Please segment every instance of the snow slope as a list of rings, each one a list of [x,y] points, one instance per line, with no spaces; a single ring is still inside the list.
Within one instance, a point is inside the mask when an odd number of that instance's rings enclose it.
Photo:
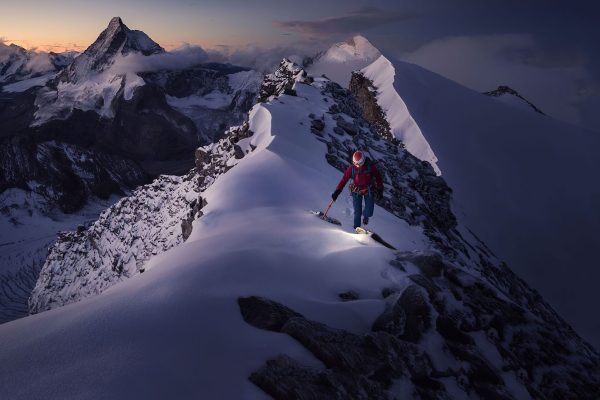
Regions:
[[[322,89],[326,82],[317,80],[313,85],[297,83],[293,88],[297,96],[281,95],[269,103],[256,105],[250,113],[249,128],[254,134],[235,143],[244,155],[237,165],[218,177],[202,194],[208,202],[186,242],[149,260],[143,274],[138,274],[92,298],[0,326],[0,397],[14,399],[43,398],[240,398],[249,399],[268,398],[247,379],[269,359],[283,353],[306,366],[335,368],[303,339],[249,326],[240,313],[239,297],[257,295],[278,301],[318,323],[317,330],[326,336],[329,332],[348,338],[345,349],[351,350],[391,302],[381,297],[382,290],[391,287],[399,293],[410,287],[436,306],[437,327],[446,326],[447,341],[427,327],[419,346],[403,345],[403,351],[385,353],[385,361],[404,356],[421,360],[423,351],[430,355],[434,366],[445,389],[429,389],[441,396],[446,389],[450,398],[466,398],[475,393],[505,394],[505,398],[528,398],[524,386],[545,390],[561,380],[557,379],[540,386],[538,377],[512,364],[524,361],[525,350],[544,355],[537,361],[540,379],[549,379],[562,371],[578,393],[597,381],[598,357],[538,297],[519,297],[528,291],[507,269],[490,264],[478,271],[478,260],[456,255],[455,261],[466,263],[461,267],[451,267],[455,292],[441,290],[433,281],[438,273],[435,264],[416,267],[418,255],[437,248],[420,224],[412,225],[377,206],[371,225],[401,251],[395,253],[364,236],[348,232],[352,217],[348,195],[341,197],[330,214],[343,222],[342,229],[313,217],[306,209],[324,207],[341,174],[323,155],[338,141],[348,137],[335,131],[331,100]],[[515,339],[522,353],[504,353],[511,361],[504,366],[492,344]],[[483,374],[461,370],[446,346],[460,349]],[[398,394],[427,389],[413,378],[397,380],[391,390]],[[391,336],[381,333],[371,335],[370,349],[395,341]],[[450,316],[471,326],[472,335],[453,331]],[[467,298],[474,309],[482,308],[499,315],[470,314],[461,309]],[[323,115],[326,133],[311,134],[315,116]],[[351,290],[360,294],[358,300],[342,302],[338,294]],[[523,326],[519,331],[511,331],[506,324]],[[493,277],[497,289],[492,289],[486,277]],[[437,383],[427,375],[424,385]],[[486,355],[471,352],[487,348]],[[484,255],[474,248],[466,253]],[[456,340],[474,344],[463,347]]]
[[[268,398],[246,378],[268,358],[284,352],[310,365],[321,364],[292,339],[256,330],[243,322],[236,305],[237,296],[257,293],[286,302],[307,315],[332,325],[358,332],[365,330],[384,305],[377,294],[386,282],[384,276],[393,256],[389,250],[369,240],[319,220],[305,210],[323,207],[341,175],[322,158],[325,145],[298,131],[299,121],[311,126],[306,111],[308,100],[283,97],[280,103],[253,108],[250,121],[254,136],[239,146],[256,146],[257,150],[245,157],[242,164],[221,177],[204,193],[208,203],[203,217],[195,222],[192,234],[186,243],[152,259],[145,271],[91,299],[0,326],[3,345],[0,352],[0,396],[15,399],[48,396],[55,398],[191,397],[199,393],[208,398]],[[401,249],[425,249],[428,243],[419,228],[412,227],[378,207],[372,220],[379,232]],[[359,289],[366,299],[353,305],[337,301],[337,294],[350,288]],[[351,225],[348,200],[344,200],[331,212],[347,226]],[[315,111],[323,113],[329,105],[321,101]],[[41,378],[32,382],[30,374],[34,372]],[[310,94],[315,98],[321,97],[316,89]]]
[[[530,109],[519,109],[473,91],[415,65],[392,60],[395,76],[394,86],[439,160],[438,165],[445,179],[454,190],[455,209],[464,223],[481,237],[500,257],[544,295],[575,328],[596,345],[600,345],[600,319],[589,315],[589,306],[600,302],[600,294],[595,287],[599,278],[596,250],[600,245],[600,186],[597,173],[600,168],[600,137],[595,133],[534,112]]]
[[[391,134],[402,142],[410,153],[422,160],[430,163],[438,175],[442,173],[437,165],[437,158],[416,122],[414,120],[404,102],[398,93],[394,85],[395,81],[395,70],[387,58],[380,56],[371,64],[360,71],[364,76],[370,80],[377,89],[377,102],[382,108],[390,125]]]

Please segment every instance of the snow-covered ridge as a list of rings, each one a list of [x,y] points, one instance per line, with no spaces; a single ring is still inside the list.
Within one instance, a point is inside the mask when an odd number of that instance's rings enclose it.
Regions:
[[[402,89],[394,85],[396,72],[394,66],[388,59],[381,55],[377,60],[354,75],[351,81],[351,88],[358,78],[356,75],[361,75],[367,79],[372,88],[378,104],[382,109],[389,126],[389,130],[392,136],[401,141],[409,152],[421,160],[430,163],[438,175],[442,175],[440,169],[437,164],[438,160],[433,150],[410,113],[405,103],[397,91]]]
[[[344,87],[349,87],[359,99],[363,107],[367,119],[377,127],[381,134],[400,140],[409,152],[418,158],[431,164],[437,174],[441,174],[436,155],[413,118],[401,96],[401,88],[395,85],[395,67],[388,59],[363,36],[358,35],[348,41],[335,44],[324,54],[308,67],[307,71],[312,74],[317,75],[323,74]],[[374,96],[375,102],[371,101]]]
[[[169,396],[177,383],[180,397],[259,398],[262,394],[257,387],[277,399],[297,397],[374,399],[402,398],[441,399],[487,398],[509,399],[592,398],[600,381],[600,358],[530,288],[490,254],[482,244],[466,234],[461,247],[445,250],[423,227],[437,230],[444,245],[456,246],[443,233],[460,227],[460,221],[434,221],[439,211],[426,212],[430,205],[449,203],[443,179],[435,175],[431,167],[382,137],[362,117],[349,91],[318,77],[314,81],[296,82],[286,93],[253,107],[247,125],[233,141],[223,143],[233,155],[220,167],[224,172],[215,179],[204,175],[210,186],[202,192],[202,217],[195,219],[187,241],[149,260],[144,270],[99,296],[0,327],[0,361],[0,381],[0,394],[10,397],[35,398],[50,390],[60,398],[99,386],[97,395],[113,398]],[[386,181],[386,197],[369,224],[400,250],[395,253],[364,236],[351,233],[350,197],[344,192],[330,211],[342,224],[341,228],[315,218],[306,209],[324,207],[348,160],[353,146],[360,146],[382,165]],[[52,379],[30,384],[33,371],[43,376],[59,369]],[[197,158],[203,163],[218,154],[206,147]],[[402,204],[390,206],[401,187]],[[439,199],[426,197],[439,191]],[[117,384],[142,381],[141,385]]]
[[[29,309],[32,314],[67,304],[101,292],[118,282],[130,277],[142,270],[144,263],[153,255],[159,254],[182,242],[181,222],[189,210],[191,201],[197,201],[197,194],[193,177],[160,176],[151,184],[143,186],[102,213],[99,218],[89,228],[72,232],[60,232],[56,241],[51,247],[29,301]]]
[[[201,208],[206,205],[200,194],[209,187],[217,177],[231,168],[253,148],[249,146],[249,138],[252,134],[247,124],[229,129],[221,141],[196,150],[196,167],[184,177],[162,175],[150,184],[141,187],[102,213],[99,219],[86,229],[70,232],[62,232],[50,249],[29,302],[30,313],[35,313],[65,305],[102,292],[113,285],[143,271],[145,263],[152,257],[162,253],[184,242],[192,231],[191,222],[201,214]]]

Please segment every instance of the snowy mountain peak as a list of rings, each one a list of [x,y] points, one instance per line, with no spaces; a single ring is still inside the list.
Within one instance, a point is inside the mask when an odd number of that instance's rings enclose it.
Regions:
[[[114,54],[118,52],[125,55],[132,51],[136,51],[146,55],[161,53],[165,51],[163,48],[147,36],[144,32],[130,29],[125,25],[120,17],[112,18],[107,27],[99,36],[97,40],[83,53],[92,55],[100,53],[107,53]]]
[[[364,37],[360,35],[356,35],[346,41],[333,44],[326,52],[316,58],[312,65],[308,68],[308,72],[315,76],[325,75],[332,80],[344,87],[348,87],[352,71],[362,69],[376,60],[381,54],[379,50],[375,47]]]
[[[346,62],[359,59],[363,60],[372,61],[378,57],[381,54],[378,49],[373,46],[364,36],[357,35],[346,41],[334,44],[325,54],[323,58],[339,61]]]
[[[140,53],[146,56],[166,52],[163,48],[142,31],[132,30],[125,25],[120,17],[113,17],[106,29],[102,31],[94,43],[87,48],[81,56],[77,57],[65,73],[60,79],[64,81],[75,82],[88,75],[92,72],[102,72],[113,64],[115,56],[120,55],[125,56],[131,53]]]

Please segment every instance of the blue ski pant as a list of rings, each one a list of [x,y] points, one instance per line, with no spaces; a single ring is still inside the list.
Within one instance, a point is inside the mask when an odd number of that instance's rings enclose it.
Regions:
[[[352,193],[354,212],[354,228],[361,227],[361,215],[368,218],[372,216],[374,211],[374,205],[375,201],[373,193],[370,190],[367,195],[363,196],[357,193]],[[363,208],[363,197],[364,199],[364,211]]]

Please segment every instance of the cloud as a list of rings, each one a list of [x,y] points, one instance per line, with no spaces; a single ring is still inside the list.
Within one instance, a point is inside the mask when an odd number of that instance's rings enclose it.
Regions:
[[[3,38],[0,38],[0,63],[5,63],[11,60],[20,60],[24,63],[23,72],[32,74],[48,72],[55,70],[47,52],[36,52],[35,49],[27,50],[15,45],[7,45]]]
[[[599,130],[600,126],[590,126],[590,119],[584,111],[584,105],[597,93],[581,88],[595,88],[597,84],[587,67],[583,57],[567,56],[576,54],[568,49],[557,49],[547,50],[540,46],[530,34],[500,34],[498,35],[466,36],[451,36],[429,42],[416,50],[401,56],[404,60],[424,67],[480,92],[491,90],[500,85],[509,85],[549,115],[576,124]]]
[[[146,56],[136,53],[130,54],[126,56],[116,58],[114,63],[111,67],[108,72],[115,74],[134,73],[156,71],[166,69],[172,70],[183,69],[209,61],[209,54],[202,47],[186,44],[181,47],[168,52]]]
[[[300,64],[304,58],[315,54],[317,50],[314,44],[309,42],[305,43],[300,42],[289,46],[269,47],[254,45],[248,45],[241,47],[233,47],[225,45],[217,45],[215,49],[204,49],[199,46],[186,44],[169,52],[147,56],[139,54],[132,54],[117,58],[107,73],[114,74],[136,73],[156,71],[165,69],[170,70],[185,69],[200,64],[210,62],[228,63],[256,70],[263,73],[271,73],[284,57]]]
[[[335,34],[344,34],[349,35],[382,25],[412,18],[414,14],[408,12],[392,11],[385,11],[370,7],[365,7],[339,16],[331,17],[315,21],[298,20],[278,21],[274,21],[274,25],[288,31],[299,33],[308,36],[325,36]]]
[[[219,46],[218,50],[209,51],[210,61],[225,62],[254,69],[263,73],[268,73],[272,72],[284,57],[301,65],[303,60],[307,57],[316,54],[317,48],[314,43],[306,42],[308,43],[297,43],[286,46],[266,47],[255,45],[248,45],[241,47],[237,47]]]

